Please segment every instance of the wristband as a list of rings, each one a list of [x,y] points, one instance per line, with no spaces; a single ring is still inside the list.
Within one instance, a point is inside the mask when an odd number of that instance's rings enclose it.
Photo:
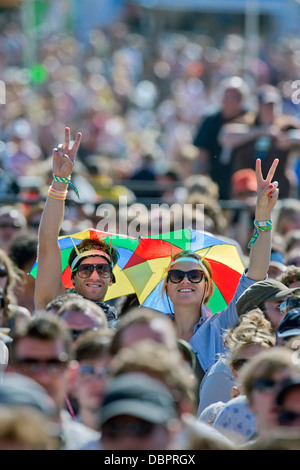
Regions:
[[[76,195],[77,195],[78,199],[80,199],[79,194],[79,192],[75,185],[72,183],[70,178],[60,177],[53,174],[53,177],[54,181],[55,181],[67,184],[72,188]]]
[[[48,192],[48,196],[52,197],[52,198],[61,200],[65,200],[68,192],[67,190],[63,191],[62,191],[55,189],[51,186],[50,185]]]
[[[266,232],[271,230],[272,228],[272,221],[270,220],[259,222],[258,223],[255,219],[254,222],[254,234],[250,241],[248,245],[248,248],[251,248],[257,239],[259,234],[259,231]]]

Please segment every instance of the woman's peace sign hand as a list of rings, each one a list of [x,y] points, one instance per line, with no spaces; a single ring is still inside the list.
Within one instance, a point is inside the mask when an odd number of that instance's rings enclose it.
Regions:
[[[263,178],[261,167],[261,160],[259,159],[256,160],[256,168],[257,190],[256,216],[256,220],[259,221],[269,220],[273,209],[278,199],[279,192],[278,185],[277,181],[272,182],[279,161],[276,157],[273,162],[268,172],[266,179]]]

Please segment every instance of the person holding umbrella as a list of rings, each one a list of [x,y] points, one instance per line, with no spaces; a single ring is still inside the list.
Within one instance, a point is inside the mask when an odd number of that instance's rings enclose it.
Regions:
[[[78,194],[77,188],[71,182],[71,175],[77,153],[81,142],[82,134],[78,132],[72,147],[70,141],[70,129],[66,126],[64,144],[53,150],[53,180],[49,189],[38,232],[38,262],[34,296],[35,310],[45,309],[48,303],[57,297],[66,294],[67,290],[63,283],[62,276],[62,264],[61,251],[58,242],[58,238],[64,215],[65,200],[68,192],[68,185]],[[70,254],[69,263],[72,274],[72,281],[74,285],[74,292],[89,300],[93,301],[102,307],[109,321],[117,318],[117,309],[103,302],[108,288],[114,281],[112,269],[117,260],[118,255],[116,250],[102,241],[86,239],[81,244],[76,246]]]
[[[261,159],[256,159],[257,198],[255,216],[255,230],[254,235],[249,244],[250,252],[248,269],[242,274],[234,295],[228,306],[220,312],[213,314],[207,305],[212,295],[213,287],[211,266],[208,261],[192,251],[182,250],[175,255],[169,266],[163,289],[172,303],[174,312],[170,309],[178,337],[189,342],[197,356],[202,367],[205,372],[217,361],[220,353],[224,353],[223,332],[236,324],[239,320],[235,306],[236,301],[249,286],[267,277],[271,248],[271,230],[272,226],[271,215],[277,201],[279,192],[278,183],[272,181],[278,164],[278,158],[274,160],[264,180],[261,169]]]

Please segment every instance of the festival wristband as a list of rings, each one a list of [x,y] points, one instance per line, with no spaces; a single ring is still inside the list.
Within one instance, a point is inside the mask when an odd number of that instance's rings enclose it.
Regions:
[[[53,174],[53,177],[54,181],[55,181],[67,184],[73,189],[78,198],[79,199],[80,199],[79,194],[79,192],[75,185],[72,183],[70,178],[60,177]]]
[[[68,192],[67,190],[63,191],[62,191],[55,189],[51,186],[50,185],[48,192],[48,196],[52,197],[52,198],[61,200],[65,200]]]
[[[266,232],[271,230],[272,228],[272,221],[270,220],[259,222],[258,223],[255,219],[254,222],[254,234],[250,241],[248,245],[248,248],[251,248],[257,239],[259,234],[259,231]]]

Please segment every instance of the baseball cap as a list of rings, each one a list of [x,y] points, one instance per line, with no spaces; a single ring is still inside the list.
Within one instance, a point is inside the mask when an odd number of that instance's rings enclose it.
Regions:
[[[28,407],[26,406],[32,407],[43,413],[47,418],[54,418],[57,412],[56,405],[44,388],[35,381],[27,377],[16,373],[10,372],[4,374],[3,380],[0,386],[0,405]]]
[[[101,426],[114,417],[121,415],[128,415],[136,417],[151,423],[158,424],[166,423],[171,419],[178,417],[176,405],[172,394],[169,390],[163,383],[144,374],[140,373],[124,373],[112,378],[108,383],[104,396],[100,412],[100,424]]]
[[[294,308],[292,309],[287,311],[282,320],[278,326],[277,331],[276,333],[278,337],[286,337],[300,335],[300,308]]]
[[[248,288],[243,292],[239,298],[236,303],[236,309],[238,316],[240,316],[255,308],[259,307],[263,303],[267,301],[273,301],[283,299],[299,289],[300,288],[295,288],[291,289],[275,279],[270,278],[270,279],[259,281],[255,283]]]

